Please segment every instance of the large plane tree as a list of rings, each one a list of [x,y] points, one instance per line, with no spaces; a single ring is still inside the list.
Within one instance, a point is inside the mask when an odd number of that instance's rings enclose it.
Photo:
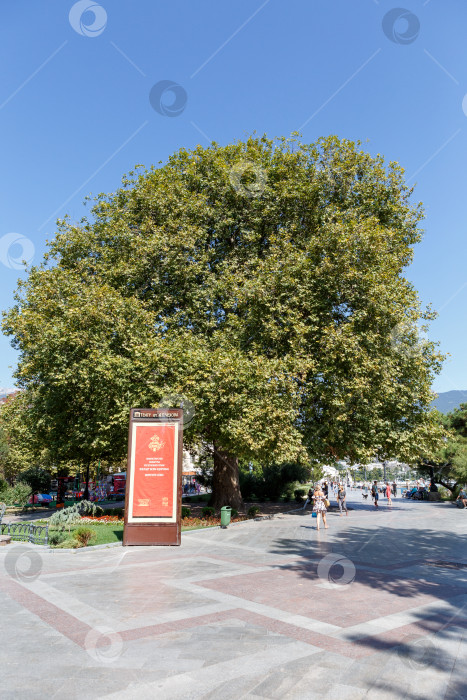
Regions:
[[[120,458],[125,451],[129,407],[156,406],[167,395],[183,397],[192,403],[196,412],[185,434],[188,442],[202,441],[214,450],[213,503],[238,506],[241,500],[238,478],[238,458],[274,463],[289,461],[371,460],[375,455],[413,459],[436,444],[438,430],[428,410],[432,395],[429,387],[442,362],[432,342],[420,342],[418,326],[432,317],[430,310],[421,310],[416,291],[404,275],[420,237],[421,205],[411,203],[412,190],[405,185],[401,166],[368,154],[357,144],[333,136],[308,145],[294,137],[275,140],[253,136],[244,142],[178,151],[162,166],[130,173],[116,193],[97,196],[91,216],[77,224],[62,220],[42,265],[31,269],[27,280],[19,286],[16,305],[5,315],[4,329],[20,352],[17,383],[29,393],[29,417],[41,441],[56,455],[86,461],[102,456]]]

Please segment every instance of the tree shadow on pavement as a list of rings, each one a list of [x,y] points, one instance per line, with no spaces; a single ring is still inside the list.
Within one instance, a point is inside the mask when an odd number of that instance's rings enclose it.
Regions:
[[[362,637],[361,631],[348,637],[348,641],[376,652],[389,653],[389,663],[394,662],[409,674],[434,671],[442,672],[452,679],[446,698],[467,698],[467,679],[459,667],[466,655],[465,636],[467,625],[467,555],[465,547],[465,536],[436,530],[351,527],[329,536],[330,530],[317,532],[313,540],[277,538],[269,551],[296,557],[296,561],[281,564],[279,569],[294,572],[313,585],[308,590],[308,595],[316,601],[316,617],[322,620],[321,610],[326,610],[325,621],[346,627],[344,612],[369,611],[365,621],[362,614],[355,624],[373,619],[378,626],[378,611],[383,618],[394,613],[412,610],[410,621],[395,628],[388,627],[372,632],[372,636]],[[429,608],[416,608],[430,604]],[[381,690],[385,690],[383,678]],[[409,692],[404,697],[413,697]]]

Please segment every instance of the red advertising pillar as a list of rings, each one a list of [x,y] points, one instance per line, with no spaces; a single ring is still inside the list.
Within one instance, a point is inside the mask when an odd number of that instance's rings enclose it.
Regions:
[[[130,417],[123,545],[180,545],[181,539],[182,457],[183,441],[183,409],[131,409]]]

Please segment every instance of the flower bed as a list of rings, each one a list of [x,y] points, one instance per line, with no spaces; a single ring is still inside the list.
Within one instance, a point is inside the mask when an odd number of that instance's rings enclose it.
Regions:
[[[219,526],[221,521],[219,517],[194,517],[192,516],[183,518],[181,519],[182,527],[208,527]],[[231,522],[239,522],[247,520],[247,518],[243,516],[239,516],[231,519]]]
[[[119,523],[123,522],[123,518],[117,516],[113,516],[105,515],[103,516],[81,516],[81,522],[90,522],[98,524],[99,523]]]
[[[220,525],[220,517],[213,516],[209,517],[201,517],[191,516],[180,519],[183,527],[211,527]],[[81,522],[97,524],[101,523],[103,524],[110,523],[108,524],[122,523],[123,519],[116,516],[81,516]],[[240,522],[248,519],[244,516],[239,516],[231,519],[231,522]]]
[[[55,541],[49,542],[53,548],[74,548],[86,546],[106,544],[122,541],[123,537],[123,519],[116,516],[83,516],[80,520],[81,525],[74,525],[69,528],[64,529],[52,527],[49,531],[49,537],[53,540],[55,534]],[[220,517],[213,516],[199,517],[194,516],[181,519],[182,531],[206,528],[211,527],[216,527],[220,525]],[[75,531],[83,528],[86,523],[95,534],[85,543],[74,536]],[[231,520],[232,523],[246,521],[248,518],[244,516],[237,516]],[[58,537],[56,533],[61,533]]]

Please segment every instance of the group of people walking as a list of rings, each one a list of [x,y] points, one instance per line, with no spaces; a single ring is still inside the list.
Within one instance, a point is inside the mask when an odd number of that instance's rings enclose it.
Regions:
[[[329,486],[326,481],[321,485],[316,485],[313,489],[309,489],[306,504],[305,502],[304,509],[309,502],[313,502],[313,512],[312,517],[316,517],[317,522],[316,529],[320,530],[320,523],[322,518],[324,528],[328,529],[326,518],[327,509],[330,507],[329,494]],[[375,507],[379,507],[379,498],[380,492],[386,497],[388,506],[392,506],[392,495],[397,496],[397,485],[386,482],[381,491],[376,480],[375,480],[370,488],[367,484],[363,484],[362,491],[363,498],[367,498],[369,489],[371,489],[371,494]],[[345,513],[348,517],[348,511],[346,503],[346,488],[341,482],[334,485],[334,491],[341,517]],[[331,490],[333,485],[331,483]]]
[[[308,499],[304,507],[306,507],[307,503],[312,500],[313,502],[313,515],[317,521],[316,528],[320,530],[320,521],[322,517],[324,529],[328,529],[326,518],[327,509],[330,505],[329,497],[329,487],[326,481],[323,486],[315,485],[313,492],[310,487],[308,494]],[[346,504],[346,490],[343,484],[339,483],[336,490],[336,499],[339,506],[340,516],[342,516],[344,510],[348,517],[348,512]]]
[[[387,500],[389,506],[392,506],[392,495],[396,496],[397,492],[397,487],[395,483],[391,486],[387,481],[382,490],[382,494],[386,496]],[[374,504],[377,509],[379,507],[378,503],[380,490],[379,490],[377,481],[375,480],[371,487],[371,493]],[[368,492],[368,488],[365,484],[362,489],[363,493],[363,496],[365,499]]]

